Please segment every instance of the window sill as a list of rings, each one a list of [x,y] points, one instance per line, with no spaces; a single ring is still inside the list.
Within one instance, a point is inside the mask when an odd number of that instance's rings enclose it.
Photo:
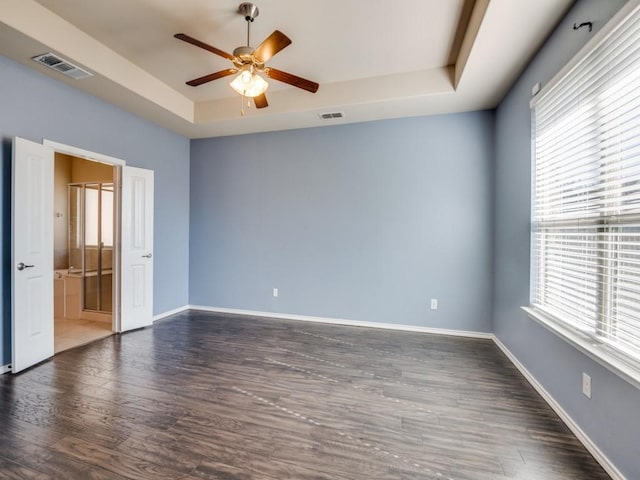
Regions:
[[[552,317],[530,306],[523,306],[522,308],[530,318],[538,323],[610,371],[640,390],[640,363],[629,359],[622,359],[621,355],[604,343],[600,343],[596,340],[589,336],[573,330],[563,325]]]

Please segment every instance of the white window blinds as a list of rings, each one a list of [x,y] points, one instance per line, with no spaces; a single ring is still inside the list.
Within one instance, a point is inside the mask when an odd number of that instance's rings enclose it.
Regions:
[[[533,102],[533,148],[534,154],[532,216],[532,275],[531,306],[568,327],[590,335],[596,341],[607,344],[624,357],[640,362],[640,10],[636,9],[563,77]]]

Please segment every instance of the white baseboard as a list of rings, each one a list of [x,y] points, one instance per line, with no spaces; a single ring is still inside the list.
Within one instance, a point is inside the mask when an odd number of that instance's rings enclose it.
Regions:
[[[189,305],[188,309],[194,310],[250,316],[321,323],[335,324],[340,325],[394,330],[443,335],[469,337],[474,338],[493,339],[493,334],[489,333],[469,331],[453,330],[426,327],[411,325],[393,324],[334,318],[269,312],[224,308],[218,307],[194,305]]]
[[[494,342],[533,387],[542,397],[545,401],[555,412],[602,467],[614,480],[626,480],[624,476],[587,435],[562,407],[546,390],[501,341],[494,335],[493,338]]]
[[[11,371],[11,365],[9,364],[1,366],[0,367],[0,374],[2,374],[7,373]]]
[[[158,314],[152,317],[154,322],[161,319],[168,317],[175,314],[183,312],[189,309],[190,308],[188,305],[184,305],[186,306],[179,307],[175,309]]]

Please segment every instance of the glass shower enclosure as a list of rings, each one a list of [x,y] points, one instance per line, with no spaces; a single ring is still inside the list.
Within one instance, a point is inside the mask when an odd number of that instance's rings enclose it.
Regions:
[[[112,304],[114,221],[114,183],[90,182],[68,184],[69,210],[68,240],[69,246],[69,274],[80,276],[82,280],[82,308],[86,310],[107,313],[112,313]]]

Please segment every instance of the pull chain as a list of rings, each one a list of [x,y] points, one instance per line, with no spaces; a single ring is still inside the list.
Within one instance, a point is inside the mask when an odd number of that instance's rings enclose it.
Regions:
[[[248,109],[249,108],[251,107],[250,98],[245,96],[246,91],[243,91],[243,93],[241,97],[241,116],[245,116],[244,103],[246,97],[247,103],[246,105]]]

